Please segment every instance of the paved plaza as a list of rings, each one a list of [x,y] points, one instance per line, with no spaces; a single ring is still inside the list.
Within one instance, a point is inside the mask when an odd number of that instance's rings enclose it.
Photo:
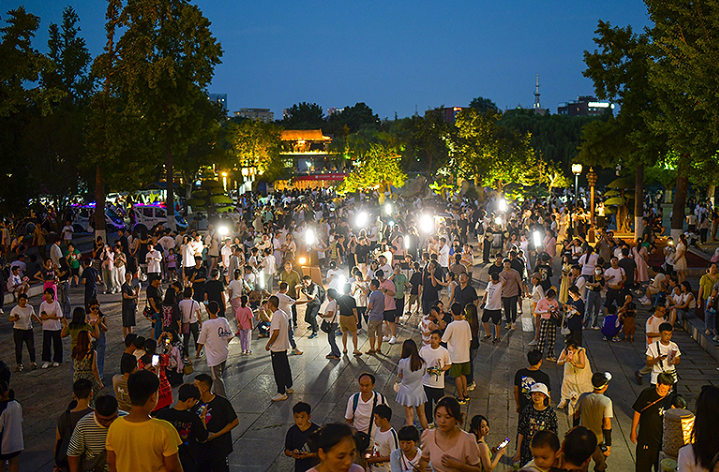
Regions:
[[[264,349],[265,339],[253,340],[253,356],[240,356],[239,339],[232,339],[225,384],[239,419],[239,427],[232,431],[234,451],[230,456],[231,471],[293,471],[293,461],[283,454],[284,434],[292,422],[291,406],[300,399],[312,405],[312,420],[319,424],[342,421],[349,396],[357,391],[357,376],[364,371],[371,371],[377,376],[377,389],[391,399],[401,344],[390,346],[384,342],[382,356],[346,356],[337,362],[324,359],[329,351],[325,333],[310,341],[301,322],[295,338],[304,355],[290,357],[295,391],[286,402],[272,403],[270,398],[276,391],[269,355]],[[481,344],[474,362],[476,389],[470,393],[471,401],[464,408],[468,419],[478,413],[489,418],[491,431],[486,441],[493,446],[510,436],[509,457],[514,453],[517,422],[513,392],[514,373],[525,365],[532,334],[529,302],[525,300],[524,313],[516,331],[503,332],[501,344]],[[21,455],[21,471],[52,471],[56,419],[70,401],[72,378],[68,338],[64,341],[65,361],[59,368],[14,373],[11,382],[24,413],[25,452]],[[642,388],[635,383],[634,370],[641,368],[645,344],[643,327],[648,312],[642,307],[638,316],[636,342],[603,342],[599,331],[585,331],[584,338],[593,371],[611,371],[613,378],[607,394],[614,401],[613,444],[608,464],[612,470],[633,470],[634,447],[629,440],[633,403]],[[719,374],[716,361],[682,330],[675,330],[674,338],[682,352],[682,362],[678,369],[681,393],[686,396],[692,409],[702,385],[709,383],[719,386]],[[101,295],[99,300],[109,319],[108,343],[105,368],[105,392],[111,391],[111,376],[119,372],[119,360],[123,349],[119,295]],[[0,352],[4,361],[13,369],[15,365],[11,324],[5,319],[0,326]],[[551,403],[556,406],[562,378],[562,368],[545,361],[542,369],[550,375],[554,394]],[[418,317],[414,315],[400,331],[400,341],[409,337],[419,340]],[[394,403],[392,424],[397,430],[404,422],[403,409]],[[571,427],[571,421],[563,410],[558,412],[560,423],[560,436]],[[149,335],[150,324],[138,313],[139,335]],[[39,365],[42,339],[41,329],[35,327],[35,341]],[[74,288],[70,297],[74,305],[82,302],[82,289]],[[487,280],[486,271],[481,266],[475,266],[475,279]],[[195,364],[195,373],[209,372],[203,358]],[[511,470],[509,459],[505,458],[497,470]],[[446,392],[454,395],[454,384],[448,381]],[[360,335],[363,351],[368,348],[366,336]],[[40,301],[37,297],[30,300],[36,308]],[[29,364],[26,350],[23,355],[26,368]],[[304,311],[300,308],[300,321]]]

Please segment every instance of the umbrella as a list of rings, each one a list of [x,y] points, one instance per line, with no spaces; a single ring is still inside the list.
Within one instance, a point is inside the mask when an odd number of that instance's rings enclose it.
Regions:
[[[210,199],[211,203],[216,204],[232,204],[233,202],[231,198],[225,195],[212,195]]]
[[[627,179],[623,178],[620,178],[613,181],[609,184],[608,183],[607,187],[615,189],[629,188],[633,188],[634,184]]]
[[[620,206],[626,204],[627,200],[626,198],[620,197],[613,197],[608,199],[603,203],[608,206],[615,205]]]

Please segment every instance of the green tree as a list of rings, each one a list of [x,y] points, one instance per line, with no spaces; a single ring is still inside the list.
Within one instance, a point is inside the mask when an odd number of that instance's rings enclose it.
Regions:
[[[222,52],[220,45],[211,33],[209,20],[204,17],[200,9],[185,0],[129,0],[119,16],[125,28],[117,44],[117,54],[112,65],[113,85],[128,103],[127,112],[140,117],[147,130],[148,157],[158,163],[164,161],[166,180],[168,219],[174,226],[174,157],[187,153],[188,147],[198,139],[204,115],[195,108],[196,103],[205,96],[205,89],[212,79],[214,68],[219,63]]]
[[[436,108],[427,111],[424,116],[416,115],[399,121],[392,131],[400,144],[401,164],[403,169],[407,171],[426,173],[430,176],[434,176],[437,170],[444,167],[449,160],[451,143],[455,141],[456,128],[444,120],[442,108]]]
[[[641,236],[644,196],[644,168],[654,166],[665,150],[665,141],[647,126],[647,121],[658,113],[653,89],[648,82],[650,63],[647,59],[650,40],[648,33],[635,34],[630,26],[622,28],[612,26],[607,22],[599,21],[594,40],[599,49],[592,52],[584,51],[584,58],[587,68],[583,74],[594,82],[596,93],[600,99],[608,99],[620,105],[619,115],[604,121],[590,123],[584,127],[578,160],[582,163],[607,167],[621,166],[633,170],[635,178],[635,237]]]
[[[382,192],[391,186],[398,187],[402,187],[406,180],[407,176],[401,169],[399,165],[399,156],[394,149],[376,144],[372,144],[370,150],[364,158],[355,162],[355,167],[345,179],[338,189],[338,193],[348,193],[373,189],[378,189]]]
[[[336,113],[328,116],[323,131],[335,137],[344,136],[353,133],[357,133],[360,129],[367,128],[375,130],[379,129],[380,121],[379,116],[373,113],[372,109],[363,102],[360,102],[351,107],[345,107],[340,113]]]
[[[232,133],[231,140],[234,151],[236,167],[256,167],[258,174],[268,181],[275,180],[284,170],[283,160],[280,155],[282,148],[281,132],[282,128],[276,124],[253,120],[245,120],[240,123]]]
[[[23,149],[23,137],[31,120],[37,115],[49,113],[52,104],[62,99],[63,93],[55,88],[45,88],[39,82],[40,76],[53,68],[52,61],[32,48],[32,41],[39,26],[40,18],[29,13],[22,7],[8,11],[4,26],[0,30],[0,160],[2,167],[0,174],[0,212],[20,214],[26,211],[28,201],[39,196],[41,188],[37,183],[31,173],[31,166]]]
[[[491,99],[480,97],[475,98],[470,102],[469,107],[473,108],[477,110],[483,114],[488,112],[493,113],[500,113],[500,111],[496,104]]]
[[[645,0],[650,18],[655,24],[651,29],[653,59],[649,72],[649,84],[655,90],[657,104],[661,112],[649,119],[649,126],[658,134],[666,134],[670,149],[674,151],[666,154],[666,164],[677,169],[676,192],[671,227],[674,235],[682,231],[688,185],[690,176],[717,176],[717,151],[719,147],[719,91],[712,86],[719,74],[719,2],[712,0],[696,2],[685,0],[670,2],[663,0]]]
[[[321,129],[325,123],[324,114],[323,110],[318,104],[314,103],[301,102],[290,107],[288,115],[281,120],[281,125],[286,129],[296,129],[300,130],[311,129]]]

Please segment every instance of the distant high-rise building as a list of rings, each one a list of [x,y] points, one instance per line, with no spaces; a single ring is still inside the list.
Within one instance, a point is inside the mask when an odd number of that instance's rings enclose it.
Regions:
[[[228,111],[227,100],[227,94],[210,93],[209,96],[209,100],[216,103],[219,103],[222,107],[225,113],[229,112]]]
[[[558,109],[558,114],[570,116],[601,116],[608,110],[613,113],[615,105],[607,102],[599,102],[596,97],[590,96],[579,96],[576,100],[560,103]]]
[[[335,114],[339,114],[343,112],[344,110],[344,108],[339,108],[339,109],[335,107],[330,107],[332,108],[328,108],[326,113],[327,117],[328,117]]]
[[[289,118],[291,114],[291,112],[289,108],[285,108],[284,110],[283,108],[283,120]]]
[[[274,114],[269,109],[251,108],[242,108],[238,111],[234,112],[235,116],[264,122],[269,123],[274,121]]]
[[[425,111],[425,118],[429,114],[438,111],[445,122],[450,124],[454,124],[457,113],[463,110],[463,107],[447,107],[439,109],[432,109]]]

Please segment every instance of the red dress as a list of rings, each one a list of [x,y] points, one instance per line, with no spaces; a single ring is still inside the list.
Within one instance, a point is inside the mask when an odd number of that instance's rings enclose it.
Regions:
[[[159,354],[159,364],[156,368],[145,362],[144,357],[139,359],[138,364],[138,369],[144,369],[149,366],[147,370],[156,371],[155,369],[159,369],[159,376],[160,384],[158,394],[158,401],[154,411],[156,411],[167,406],[170,406],[173,402],[172,388],[167,378],[165,369],[169,366],[169,356],[165,354]]]

